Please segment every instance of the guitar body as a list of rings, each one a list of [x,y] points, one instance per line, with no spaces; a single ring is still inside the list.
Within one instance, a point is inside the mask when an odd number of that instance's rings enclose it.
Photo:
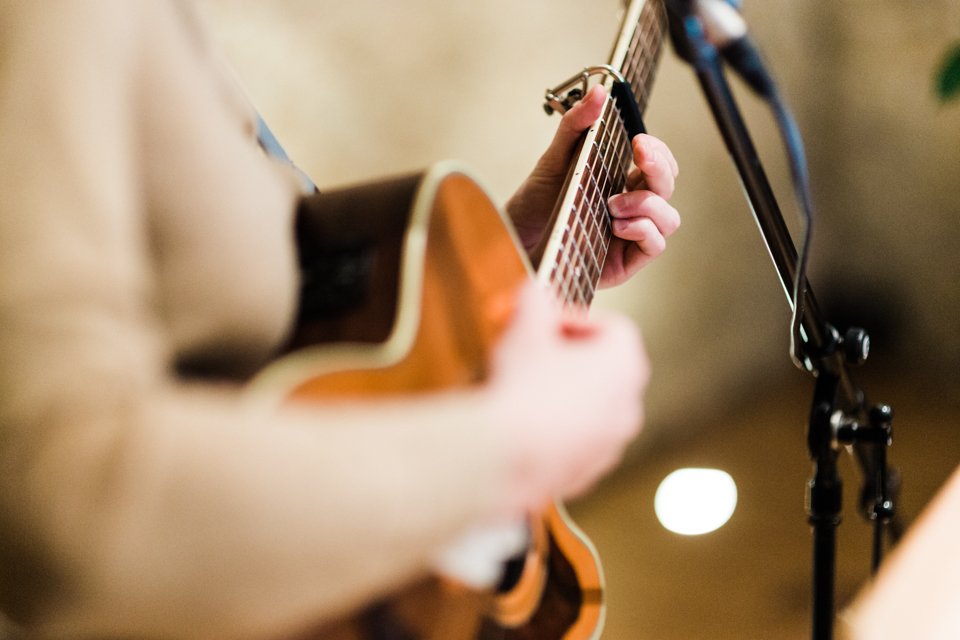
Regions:
[[[365,291],[361,298],[306,307],[289,352],[269,366],[254,382],[254,391],[277,402],[311,402],[423,393],[481,383],[487,375],[491,351],[510,318],[518,287],[533,275],[510,229],[482,189],[463,172],[448,165],[439,165],[423,175],[380,184],[368,201],[369,190],[350,190],[309,199],[316,211],[301,211],[301,249],[352,256],[343,270],[362,280],[350,284]],[[365,640],[582,639],[598,637],[603,618],[602,577],[597,557],[589,541],[572,525],[560,505],[551,505],[529,524],[531,542],[526,556],[510,562],[506,580],[498,590],[480,594],[441,577],[425,576],[402,593],[363,609],[350,619],[328,625],[308,637]]]
[[[581,138],[536,258],[535,274],[502,216],[480,187],[458,168],[441,164],[422,175],[305,198],[298,214],[298,236],[304,285],[299,327],[287,353],[263,372],[253,386],[273,402],[304,403],[426,393],[478,384],[487,378],[491,353],[512,314],[519,285],[533,278],[567,308],[585,311],[593,300],[612,235],[607,199],[623,190],[632,160],[631,135],[623,122],[638,122],[648,98],[667,21],[663,0],[629,0],[608,66],[589,68],[546,95],[550,109],[565,108],[585,93],[587,80],[604,83],[610,95],[601,117]],[[583,640],[599,638],[604,616],[602,571],[592,544],[569,520],[560,504],[551,504],[527,523],[527,553],[506,560],[500,586],[480,593],[442,576],[421,575],[406,589],[302,637],[306,640]],[[276,156],[287,157],[262,122],[261,145]]]

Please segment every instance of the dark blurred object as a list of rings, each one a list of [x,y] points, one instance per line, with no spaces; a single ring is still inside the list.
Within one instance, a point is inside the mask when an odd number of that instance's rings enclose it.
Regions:
[[[960,94],[960,43],[955,43],[944,57],[936,77],[936,86],[937,94],[941,101],[946,102],[957,98]]]

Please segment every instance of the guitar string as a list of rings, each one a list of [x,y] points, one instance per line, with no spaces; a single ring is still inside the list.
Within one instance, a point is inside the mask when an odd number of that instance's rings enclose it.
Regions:
[[[561,285],[562,283],[561,299],[570,304],[585,306],[586,294],[582,287],[583,266],[585,262],[583,251],[585,230],[584,223],[585,216],[595,205],[595,191],[596,185],[589,179],[592,174],[590,159],[588,159],[586,169],[581,178],[578,188],[579,202],[571,213],[569,225],[571,241],[562,247],[561,261],[563,266]],[[604,125],[602,120],[597,124],[598,136]],[[596,150],[594,146],[591,150],[591,156],[595,156]]]
[[[568,303],[586,307],[592,299],[611,233],[606,199],[613,194],[618,184],[611,178],[608,168],[611,147],[622,147],[624,136],[617,130],[623,128],[616,114],[612,113],[613,107],[609,102],[597,126],[597,141],[592,145],[580,185],[583,195],[572,216],[572,242],[563,246],[562,265],[562,299]]]
[[[558,297],[569,305],[587,307],[593,296],[611,234],[609,214],[605,200],[617,190],[622,190],[626,173],[621,152],[614,156],[613,175],[620,176],[621,181],[611,180],[608,157],[610,147],[629,150],[629,144],[618,115],[612,113],[613,106],[611,101],[605,105],[605,113],[597,127],[597,137],[601,142],[592,146],[584,174],[578,187],[578,197],[574,204],[571,218],[576,225],[572,233],[574,242],[570,242],[570,224],[566,225],[560,263]],[[582,248],[589,248],[590,265],[583,254]],[[592,244],[586,246],[583,241],[585,234]],[[616,122],[618,126],[609,127],[609,122]],[[585,220],[589,220],[589,227],[585,228]],[[598,177],[598,170],[604,170],[603,174]]]
[[[558,298],[568,306],[586,308],[594,296],[611,237],[610,216],[606,202],[609,197],[623,189],[629,165],[631,146],[619,115],[612,100],[608,99],[604,112],[596,126],[597,131],[584,172],[577,186],[577,192],[564,228],[559,254],[554,261],[550,279]],[[664,17],[662,3],[652,0],[643,8],[628,49],[628,54],[622,65],[624,76],[633,88],[641,111],[646,105],[654,59],[659,50]]]
[[[564,245],[563,266],[562,274],[564,285],[561,299],[585,307],[592,301],[611,236],[610,217],[606,201],[609,197],[623,189],[627,170],[626,158],[629,154],[630,146],[627,135],[614,105],[611,100],[605,107],[605,112],[598,123],[596,140],[592,146],[586,164],[587,169],[578,188],[578,195],[586,194],[575,202],[573,219],[576,225],[572,243]]]
[[[662,37],[666,29],[666,12],[661,0],[651,0],[644,6],[628,51],[628,57],[622,68],[622,73],[633,89],[642,111],[648,101],[652,72],[661,50]]]

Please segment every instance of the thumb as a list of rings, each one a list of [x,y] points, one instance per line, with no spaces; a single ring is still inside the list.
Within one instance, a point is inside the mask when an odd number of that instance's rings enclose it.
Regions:
[[[594,85],[580,101],[564,114],[552,141],[538,164],[536,171],[548,174],[561,173],[566,171],[569,159],[582,133],[592,125],[600,117],[607,95],[605,88],[600,85]]]

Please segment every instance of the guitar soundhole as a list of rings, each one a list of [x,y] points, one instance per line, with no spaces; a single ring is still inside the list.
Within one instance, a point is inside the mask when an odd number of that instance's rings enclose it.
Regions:
[[[506,593],[514,589],[520,582],[526,563],[526,559],[525,555],[517,555],[505,563],[503,569],[503,575],[497,589],[497,593],[501,594]]]
[[[477,636],[478,640],[539,640],[561,638],[576,622],[584,602],[584,594],[574,568],[566,559],[551,535],[547,580],[537,611],[525,624],[512,628],[505,628],[491,619],[485,619]],[[521,558],[519,565],[522,572],[523,563]]]
[[[361,306],[369,293],[371,274],[373,270],[374,252],[368,247],[349,247],[351,248],[327,249],[323,254],[301,255],[301,303],[298,322],[302,324],[321,319],[339,315]]]

